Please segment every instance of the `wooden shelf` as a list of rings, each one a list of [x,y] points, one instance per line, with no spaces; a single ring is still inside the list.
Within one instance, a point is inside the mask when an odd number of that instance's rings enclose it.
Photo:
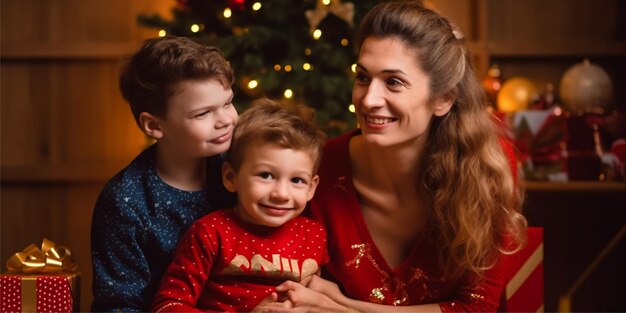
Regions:
[[[575,57],[586,56],[623,57],[626,53],[626,42],[584,42],[573,41],[565,43],[563,42],[538,41],[534,42],[512,41],[487,41],[486,47],[492,57]]]
[[[0,179],[2,184],[13,183],[19,184],[24,183],[81,183],[106,182],[114,175],[128,164],[118,164],[96,165],[90,165],[35,167],[21,167],[17,168],[9,167],[2,167],[0,170]]]
[[[626,182],[610,182],[588,181],[553,182],[533,181],[526,181],[526,191],[553,192],[626,192]]]
[[[56,43],[52,42],[46,43],[36,43],[31,42],[27,43],[3,43],[0,52],[0,56],[2,60],[9,59],[116,59],[130,54],[139,48],[140,43],[132,42],[84,42]]]

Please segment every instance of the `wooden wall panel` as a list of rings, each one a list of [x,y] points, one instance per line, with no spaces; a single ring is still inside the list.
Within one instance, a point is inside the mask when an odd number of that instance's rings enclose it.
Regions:
[[[537,0],[527,0],[523,1],[511,0],[500,0],[496,1],[489,1],[489,24],[489,39],[494,40],[508,40],[512,38],[517,41],[530,42],[540,39],[548,41],[567,42],[572,40],[593,42],[618,40],[618,35],[620,31],[620,16],[625,15],[620,9],[620,0],[606,0],[602,1],[590,0],[553,0],[549,1]]]
[[[154,29],[140,28],[136,23],[136,18],[139,13],[158,13],[164,16],[169,16],[170,8],[175,4],[175,0],[109,0],[105,1],[95,0],[55,0],[51,1],[31,0],[3,0],[1,13],[2,23],[1,34],[3,44],[19,42],[33,43],[48,42],[86,42],[101,41],[122,42],[130,40],[139,40],[156,34]]]
[[[2,219],[2,249],[3,267],[6,259],[16,252],[21,250],[32,243],[39,245],[44,237],[57,241],[62,240],[64,236],[62,230],[65,225],[63,218],[67,213],[64,187],[34,184],[27,186],[23,185],[3,186],[1,203],[2,207],[1,215]]]
[[[81,307],[83,311],[90,311],[90,307],[92,300],[92,294],[91,290],[93,277],[91,265],[90,232],[92,212],[96,200],[103,185],[102,183],[84,183],[82,184],[74,184],[68,185],[66,192],[67,203],[66,208],[72,208],[71,214],[67,214],[64,218],[63,222],[71,227],[65,228],[62,237],[64,240],[64,244],[75,249],[73,253],[81,269],[82,274],[81,283]]]
[[[128,107],[119,94],[117,87],[119,61],[81,62],[47,63],[35,63],[19,62],[3,63],[2,76],[2,106],[1,110],[2,126],[2,166],[20,166],[117,163],[127,161],[146,145],[146,139],[136,125]]]
[[[478,32],[476,21],[476,5],[475,0],[458,1],[452,0],[426,0],[424,2],[426,6],[440,13],[448,18],[453,23],[462,30],[463,33],[467,40],[478,40]]]
[[[145,38],[156,36],[157,30],[139,27],[135,21],[139,13],[158,13],[166,17],[175,0],[56,0],[52,1],[30,0],[1,0],[0,5],[1,74],[0,149],[1,180],[0,219],[0,260],[3,265],[8,257],[32,243],[39,245],[44,237],[71,248],[81,270],[81,311],[89,311],[92,298],[91,289],[92,276],[90,252],[90,225],[93,206],[104,183],[140,152],[147,144],[146,137],[138,130],[128,107],[119,94],[117,82],[121,59],[136,50]]]
[[[62,82],[59,87],[60,104],[59,111],[64,123],[60,126],[61,150],[65,154],[61,157],[65,162],[73,164],[97,164],[124,161],[137,154],[145,145],[145,137],[136,125],[127,104],[123,101],[117,89],[118,62],[100,61],[102,62],[70,62],[63,67]]]
[[[2,141],[1,160],[3,165],[12,166],[24,166],[45,162],[49,150],[48,143],[50,134],[49,129],[51,111],[48,103],[51,97],[51,93],[54,88],[48,84],[49,72],[39,64],[28,65],[24,62],[6,63],[2,62],[2,81],[1,94],[2,104],[1,108],[2,128]]]

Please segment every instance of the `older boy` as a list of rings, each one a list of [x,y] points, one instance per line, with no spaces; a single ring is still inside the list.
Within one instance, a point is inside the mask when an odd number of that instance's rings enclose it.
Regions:
[[[215,209],[234,203],[234,196],[221,186],[220,169],[223,161],[221,154],[228,150],[238,115],[232,103],[233,71],[219,50],[182,37],[165,37],[147,40],[144,45],[127,63],[120,76],[120,89],[140,129],[157,142],[140,154],[124,169],[113,177],[102,190],[93,212],[92,231],[92,258],[94,274],[92,311],[148,311],[153,297],[164,270],[171,261],[173,251],[180,237],[193,221]]]

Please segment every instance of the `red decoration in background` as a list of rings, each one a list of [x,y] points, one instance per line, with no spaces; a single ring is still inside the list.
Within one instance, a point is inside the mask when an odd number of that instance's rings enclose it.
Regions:
[[[626,139],[618,139],[611,145],[610,152],[612,154],[616,157],[618,161],[615,165],[618,174],[621,175],[622,179],[626,180]]]
[[[621,162],[626,164],[626,139],[618,139],[613,143],[611,147],[610,152],[616,155]]]
[[[245,0],[228,0],[227,3],[228,7],[232,9],[244,10],[245,8]]]
[[[545,180],[562,181],[567,180],[567,149],[566,142],[568,137],[566,117],[556,110],[533,110],[508,113],[496,112],[509,130],[509,134],[515,145],[517,156],[523,167],[525,178],[532,180]]]
[[[487,95],[487,98],[491,107],[495,109],[497,108],[497,96],[502,86],[503,82],[501,75],[501,72],[497,64],[493,64],[488,70],[486,78],[483,80],[482,85]]]

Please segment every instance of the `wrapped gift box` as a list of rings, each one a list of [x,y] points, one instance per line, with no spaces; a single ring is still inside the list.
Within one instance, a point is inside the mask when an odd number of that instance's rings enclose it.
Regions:
[[[70,250],[62,246],[55,246],[54,242],[44,239],[40,248],[32,244],[20,252],[15,253],[7,262],[8,272],[0,275],[0,312],[70,312],[79,311],[80,274],[77,270],[77,266],[72,257]]]
[[[583,114],[585,115],[567,116],[568,144],[568,174],[569,180],[599,180],[603,172],[601,155],[604,155],[599,130],[599,125],[604,121],[602,116],[591,114]]]
[[[503,256],[503,272],[506,284],[500,306],[498,312],[544,312],[544,281],[543,258],[543,228],[539,227],[529,227],[527,234],[527,245],[517,253]]]
[[[568,181],[568,164],[567,143],[568,137],[567,120],[560,110],[550,109],[552,110],[537,110],[519,111],[499,115],[510,132],[510,135],[515,144],[518,159],[521,163],[524,174],[526,179],[533,180]]]
[[[509,134],[515,145],[518,159],[521,163],[525,178],[529,180],[558,181],[601,180],[604,172],[602,165],[602,158],[605,157],[600,136],[599,127],[603,122],[604,116],[592,114],[574,115],[563,112],[558,106],[547,110],[525,110],[507,113],[498,113],[497,115],[509,130]]]
[[[18,274],[6,273],[0,275],[0,312],[77,312],[79,309],[80,272],[74,272],[72,273],[29,274]]]

